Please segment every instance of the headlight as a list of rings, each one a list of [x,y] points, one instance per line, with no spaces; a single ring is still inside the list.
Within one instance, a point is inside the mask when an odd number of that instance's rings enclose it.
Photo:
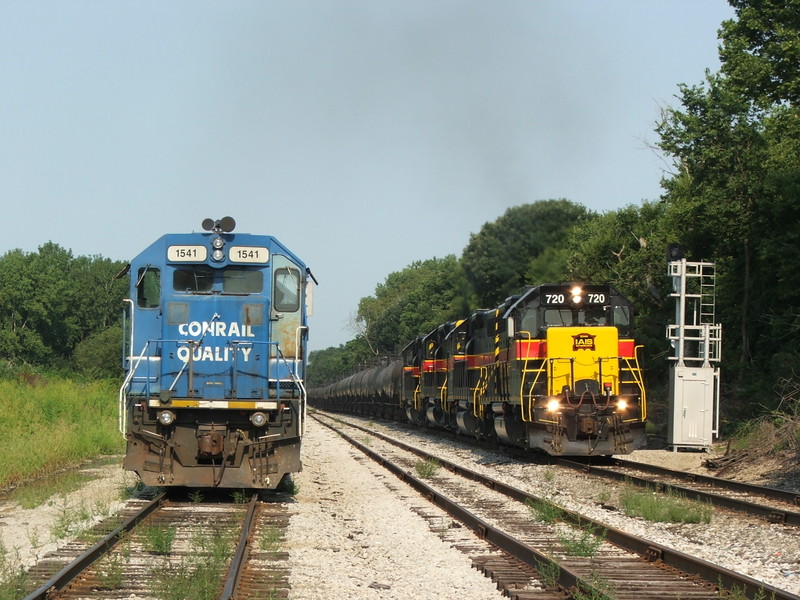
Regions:
[[[172,424],[175,420],[175,414],[171,411],[165,410],[167,411],[162,411],[158,413],[158,421],[163,425],[167,426]]]
[[[560,401],[559,399],[551,398],[547,403],[547,410],[551,412],[557,412],[560,408]]]
[[[212,240],[212,245],[215,249],[219,249],[223,248],[224,244],[224,240],[220,237],[217,237]]]
[[[627,409],[627,400],[623,398],[624,399],[619,399],[616,406],[619,411],[623,411]]]
[[[224,252],[220,249],[215,249],[212,253],[212,258],[213,260],[218,262],[223,260],[224,256]]]
[[[262,412],[255,412],[250,416],[250,420],[252,424],[256,427],[260,427],[264,426],[267,421],[267,416]]]

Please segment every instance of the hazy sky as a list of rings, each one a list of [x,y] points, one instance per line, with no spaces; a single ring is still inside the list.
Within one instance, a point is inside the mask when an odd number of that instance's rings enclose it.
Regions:
[[[374,293],[375,285],[413,261],[461,253],[472,234],[513,206],[546,198],[567,198],[600,212],[659,197],[664,162],[648,147],[661,106],[677,104],[678,83],[701,83],[705,69],[718,70],[717,29],[734,12],[724,0],[464,0],[218,1],[0,0],[0,199],[3,224],[0,254],[18,247],[30,252],[49,240],[80,254],[127,260],[164,233],[198,230],[204,217],[234,216],[238,231],[275,235],[308,263],[318,280],[311,334],[313,350],[342,343],[353,337],[349,322],[360,298]]]

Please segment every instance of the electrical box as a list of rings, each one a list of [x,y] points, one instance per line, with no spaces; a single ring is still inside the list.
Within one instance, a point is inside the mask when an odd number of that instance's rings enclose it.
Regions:
[[[706,449],[711,447],[716,426],[719,369],[707,367],[684,367],[674,366],[670,371],[670,396],[668,434],[667,443],[676,450],[681,448]]]

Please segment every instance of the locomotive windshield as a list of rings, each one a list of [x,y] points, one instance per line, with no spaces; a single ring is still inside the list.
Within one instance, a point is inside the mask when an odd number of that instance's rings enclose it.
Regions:
[[[216,277],[221,279],[222,292],[228,294],[257,294],[263,292],[263,272],[256,269],[247,269],[236,267],[229,267],[221,270],[216,270],[204,265],[190,265],[176,269],[173,273],[173,288],[175,292],[192,293],[209,293],[213,291]]]
[[[579,308],[557,307],[529,307],[523,313],[520,325],[520,332],[526,332],[532,337],[537,337],[538,331],[551,327],[582,326],[604,326],[608,325],[617,327],[623,336],[631,336],[631,326],[630,311],[628,307],[622,306],[606,307],[592,305]]]

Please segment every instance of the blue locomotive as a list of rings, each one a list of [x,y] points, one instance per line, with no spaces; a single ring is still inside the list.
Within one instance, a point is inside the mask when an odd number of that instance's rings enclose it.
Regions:
[[[127,441],[124,468],[136,472],[146,485],[239,488],[275,488],[286,475],[301,470],[300,447],[306,408],[305,377],[311,272],[300,259],[272,236],[234,233],[234,219],[204,220],[202,233],[164,235],[129,262],[130,296],[126,301],[125,377],[119,393],[120,429]]]

